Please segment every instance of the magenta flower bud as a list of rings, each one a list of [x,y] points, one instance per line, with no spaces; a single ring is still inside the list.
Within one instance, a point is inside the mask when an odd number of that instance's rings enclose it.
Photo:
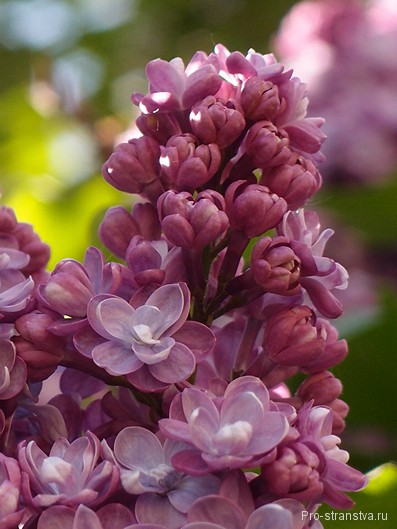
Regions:
[[[190,134],[186,133],[178,136],[171,137],[166,146],[161,148],[160,164],[162,169],[162,180],[169,187],[175,187],[179,190],[185,190],[190,191],[203,185],[211,179],[219,168],[221,157],[220,150],[217,144],[203,145],[196,145],[196,138]]]
[[[120,258],[124,258],[128,246],[133,236],[139,234],[140,231],[137,223],[131,214],[123,206],[116,206],[107,210],[99,227],[99,237],[102,243],[118,257]]]
[[[158,202],[158,209],[164,233],[167,239],[176,246],[188,248],[201,248],[215,241],[225,232],[229,225],[227,216],[224,211],[225,205],[222,195],[212,190],[209,190],[199,193],[196,199],[186,192],[177,193],[173,191],[168,191],[161,196]]]
[[[39,286],[38,297],[46,306],[62,315],[80,318],[85,318],[89,301],[95,294],[104,293],[112,293],[116,291],[122,282],[122,274],[121,265],[112,262],[105,264],[103,255],[96,247],[89,247],[85,253],[84,265],[72,259],[66,259],[59,262],[46,283]]]
[[[85,317],[87,306],[91,298],[94,294],[92,288],[90,280],[80,263],[72,260],[65,260],[57,265],[47,284],[40,287],[40,294],[50,308],[61,314],[65,314],[69,316]]]
[[[264,172],[261,180],[261,184],[266,185],[273,192],[284,198],[288,205],[289,209],[295,210],[303,206],[307,201],[321,186],[321,176],[312,162],[306,159],[300,158],[295,164],[284,164],[278,167],[272,168],[269,172]]]
[[[335,400],[328,404],[328,406],[332,411],[332,434],[338,435],[342,433],[345,428],[345,419],[349,411],[349,406],[343,400],[339,399],[335,399]]]
[[[125,258],[126,252],[132,238],[136,235],[142,235],[144,239],[151,240],[159,239],[161,234],[161,227],[157,215],[156,209],[149,203],[136,203],[131,214],[123,206],[116,206],[108,209],[99,227],[99,237],[103,244],[119,258]]]
[[[253,121],[266,120],[272,120],[279,111],[281,103],[277,86],[270,81],[265,81],[255,76],[247,79],[242,90],[240,102],[247,118]]]
[[[103,175],[106,181],[119,190],[130,193],[142,193],[147,188],[157,181],[160,168],[158,162],[160,151],[157,141],[150,137],[142,136],[142,137],[129,140],[128,143],[119,144],[103,166]]]
[[[28,369],[29,378],[33,380],[43,380],[49,376],[56,368],[64,354],[65,338],[57,336],[48,331],[50,327],[59,316],[35,311],[20,317],[15,324],[18,336],[14,338],[18,356],[25,362]]]
[[[216,143],[220,149],[224,149],[230,145],[238,138],[245,128],[245,119],[241,112],[233,108],[229,108],[223,103],[212,96],[208,96],[200,103],[192,108],[190,115],[190,122],[193,132],[200,141],[206,144]]]
[[[339,397],[342,391],[342,385],[339,379],[335,378],[331,372],[327,371],[321,371],[323,372],[316,373],[308,377],[299,387],[296,393],[296,396],[301,397],[306,402],[313,400],[315,405],[325,405],[330,403]]]
[[[246,236],[250,238],[258,236],[277,225],[280,221],[287,208],[285,200],[270,192],[268,188],[255,184],[249,184],[245,181],[239,180],[230,185],[227,189],[225,194],[226,208],[231,227],[236,230],[244,232]]]
[[[347,355],[348,351],[348,347],[345,339],[339,340],[339,335],[337,329],[331,325],[330,321],[319,318],[316,323],[316,328],[318,329],[319,335],[325,340],[325,347],[323,353],[313,361],[304,366],[304,372],[309,373],[314,373],[328,369],[342,362]]]
[[[14,529],[19,525],[24,513],[24,509],[20,509],[20,504],[21,472],[18,462],[14,458],[6,456],[0,452],[0,522],[2,529]]]
[[[136,120],[136,126],[145,137],[150,137],[162,145],[165,145],[169,138],[174,135],[181,134],[182,132],[180,127],[174,115],[169,113],[164,113],[162,114],[158,113],[156,114],[141,114]]]
[[[163,262],[163,258],[167,256],[168,252],[168,245],[165,240],[157,241],[147,241],[139,236],[135,236],[131,241],[126,253],[125,258],[130,270],[134,273],[134,281],[141,286],[152,283],[162,284],[165,277],[165,271],[162,266]]]
[[[245,144],[246,152],[256,167],[261,168],[267,168],[276,166],[282,164],[288,163],[291,159],[294,160],[295,156],[290,151],[288,138],[284,132],[277,129],[273,123],[267,120],[258,122],[250,128],[245,139]]]
[[[325,345],[323,339],[315,326],[315,318],[312,310],[306,306],[298,306],[296,307],[283,309],[278,312],[268,320],[266,327],[264,339],[264,346],[270,357],[277,364],[293,366],[304,366],[308,363],[313,362],[324,350]]]
[[[269,237],[264,237],[255,243],[251,256],[251,270],[254,281],[261,286],[268,292],[286,295],[294,295],[299,292],[300,288],[299,282],[300,272],[300,260],[295,254],[289,245],[287,238],[278,236],[273,239]]]
[[[292,498],[301,501],[309,501],[320,495],[323,489],[323,484],[320,479],[320,458],[304,444],[298,442],[289,446],[284,446],[279,448],[276,460],[268,465],[263,466],[261,475],[265,481],[270,492],[278,498]]]

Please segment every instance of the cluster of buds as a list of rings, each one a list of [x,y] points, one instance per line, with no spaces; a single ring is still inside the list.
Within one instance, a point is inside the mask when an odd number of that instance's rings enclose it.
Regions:
[[[348,348],[330,321],[343,313],[336,292],[347,285],[347,271],[323,253],[332,230],[321,230],[317,214],[303,208],[322,183],[316,164],[321,160],[322,119],[306,117],[306,87],[269,54],[231,52],[219,44],[210,55],[198,51],[185,68],[181,59],[151,61],[146,67],[150,93],[132,95],[141,112],[136,123],[142,135],[118,146],[104,165],[104,178],[121,191],[139,195],[131,211],[119,205],[106,212],[98,232],[103,245],[118,258],[107,263],[100,248],[88,248],[83,264],[69,258],[58,263],[51,274],[44,271],[49,249],[7,209],[1,211],[0,278],[1,282],[0,433],[1,448],[0,471],[0,524],[4,528],[44,529],[94,527],[98,529],[259,529],[321,529],[314,513],[323,502],[340,509],[353,505],[346,492],[359,490],[367,483],[364,475],[347,465],[348,453],[338,448],[348,407],[341,399],[342,384],[329,370],[344,359]],[[293,393],[287,381],[299,373],[301,383]]]

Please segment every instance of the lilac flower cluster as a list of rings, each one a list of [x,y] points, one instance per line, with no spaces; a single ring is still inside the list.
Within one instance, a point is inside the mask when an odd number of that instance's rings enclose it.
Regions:
[[[120,205],[107,210],[99,229],[100,239],[116,260],[108,262],[99,248],[89,247],[83,263],[65,258],[51,273],[45,272],[49,248],[5,207],[0,212],[1,349],[0,364],[0,523],[2,528],[49,529],[180,529],[320,529],[320,522],[301,513],[314,513],[323,502],[340,509],[353,505],[346,492],[359,490],[367,483],[364,475],[347,465],[348,453],[339,447],[348,406],[340,399],[342,384],[329,370],[347,355],[347,346],[329,320],[343,313],[335,290],[346,288],[347,271],[323,253],[332,230],[321,230],[317,213],[302,209],[322,183],[316,164],[321,160],[322,119],[306,117],[305,86],[271,56],[249,51],[246,56],[217,44],[212,54],[196,53],[185,68],[181,59],[151,61],[146,68],[150,93],[132,95],[141,112],[136,123],[142,135],[118,146],[104,165],[104,179],[120,190],[140,196],[130,211]]]
[[[328,139],[324,148],[326,159],[322,172],[324,179],[340,183],[376,184],[385,181],[397,168],[397,151],[396,147],[397,129],[396,98],[397,82],[397,63],[394,51],[397,43],[397,10],[395,2],[384,0],[305,0],[297,3],[285,17],[274,40],[274,47],[278,56],[309,82],[311,110],[325,117],[325,129]],[[375,105],[367,104],[374,93],[378,94]]]

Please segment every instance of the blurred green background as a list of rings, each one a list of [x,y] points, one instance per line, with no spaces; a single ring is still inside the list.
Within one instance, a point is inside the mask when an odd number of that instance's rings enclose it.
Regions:
[[[96,234],[97,226],[106,208],[116,204],[129,204],[132,198],[118,192],[101,180],[100,168],[112,150],[115,141],[133,122],[135,115],[130,99],[131,92],[145,90],[144,66],[148,60],[158,57],[168,60],[178,55],[187,61],[198,48],[208,52],[220,41],[230,49],[245,52],[251,47],[264,54],[271,50],[271,38],[294,2],[289,0],[83,0],[0,0],[0,188],[3,203],[15,208],[19,220],[31,223],[52,249],[51,269],[62,258],[71,257],[81,260],[88,244],[98,244]],[[350,341],[350,356],[335,372],[344,382],[344,398],[351,408],[343,446],[351,451],[351,463],[366,471],[396,457],[397,433],[395,379],[397,345],[396,334],[397,310],[396,287],[397,267],[397,178],[392,175],[385,183],[374,188],[326,187],[313,204],[326,210],[342,231],[354,229],[352,236],[360,239],[366,247],[362,253],[376,286],[380,306],[376,312],[355,311],[346,318],[342,332]],[[344,247],[340,260],[348,265],[349,249]]]

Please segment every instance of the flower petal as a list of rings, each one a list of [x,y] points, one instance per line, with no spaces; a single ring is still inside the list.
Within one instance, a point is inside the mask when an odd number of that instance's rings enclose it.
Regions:
[[[119,342],[111,341],[107,341],[94,347],[92,354],[93,361],[100,367],[102,367],[109,373],[116,376],[131,373],[137,370],[142,366],[142,362],[138,359],[130,347]]]

